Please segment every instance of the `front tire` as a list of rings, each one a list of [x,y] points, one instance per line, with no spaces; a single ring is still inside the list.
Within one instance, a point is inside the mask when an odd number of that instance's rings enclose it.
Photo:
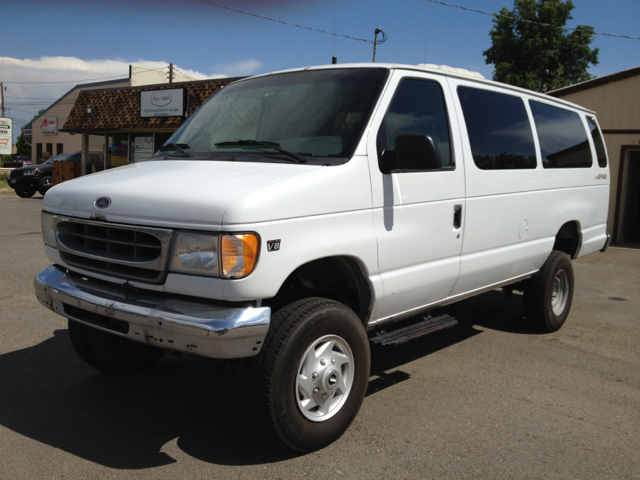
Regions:
[[[132,341],[125,338],[90,327],[73,320],[68,320],[68,329],[71,342],[74,349],[83,361],[94,368],[107,373],[119,375],[126,374],[149,368],[156,364],[164,356],[164,350],[159,348]]]
[[[324,298],[308,298],[294,302],[276,313],[272,318],[270,329],[261,352],[254,361],[249,380],[249,399],[252,416],[266,434],[283,447],[297,452],[309,452],[325,447],[339,438],[354,420],[364,399],[368,383],[370,364],[369,340],[361,320],[345,305]]]
[[[543,332],[548,333],[558,331],[563,325],[568,317],[571,306],[574,289],[574,276],[570,258],[566,253],[554,250],[547,259],[542,267],[531,279],[529,284],[524,293],[524,302],[526,318],[533,327]]]

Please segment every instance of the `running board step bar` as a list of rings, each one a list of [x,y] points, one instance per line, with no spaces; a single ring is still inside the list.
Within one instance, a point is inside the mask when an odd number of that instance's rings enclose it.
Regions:
[[[458,320],[448,314],[444,314],[437,317],[427,317],[421,322],[389,332],[381,330],[380,333],[370,339],[371,342],[382,345],[399,345],[428,334],[445,329],[450,328],[458,324]]]

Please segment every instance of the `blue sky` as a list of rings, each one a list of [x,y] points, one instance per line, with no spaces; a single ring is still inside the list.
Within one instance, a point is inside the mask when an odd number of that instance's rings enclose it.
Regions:
[[[74,86],[76,81],[126,75],[129,63],[156,68],[170,61],[194,77],[250,75],[291,68],[330,63],[335,48],[339,63],[372,61],[372,44],[301,29],[226,10],[199,0],[27,0],[1,3],[3,26],[0,32],[0,81],[5,81],[6,104],[18,127],[49,100],[53,101]],[[485,64],[482,52],[490,47],[491,16],[418,0],[300,0],[296,1],[212,0],[230,7],[322,30],[335,31],[342,34],[372,40],[375,28],[381,27],[390,39],[378,47],[377,61],[412,64],[426,63],[468,69],[491,79],[492,66]],[[640,37],[640,6],[638,0],[574,0],[573,18],[567,26],[590,25],[600,32]],[[591,74],[602,76],[640,65],[640,41],[597,35],[592,46],[600,48],[600,63],[589,70]],[[496,13],[504,6],[512,9],[514,0],[445,0],[449,3]],[[69,83],[26,84],[33,81]]]

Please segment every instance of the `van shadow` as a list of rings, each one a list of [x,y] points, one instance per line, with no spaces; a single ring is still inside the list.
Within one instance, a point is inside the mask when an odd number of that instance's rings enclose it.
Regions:
[[[501,291],[494,290],[433,311],[433,317],[446,313],[460,321],[455,327],[428,335],[398,346],[386,346],[372,345],[372,353],[371,376],[376,377],[369,382],[367,396],[374,394],[410,378],[408,374],[397,369],[403,365],[432,354],[438,351],[469,339],[481,333],[486,329],[515,334],[539,334],[525,323],[522,295],[514,292],[511,298],[507,298]]]
[[[176,359],[163,359],[156,368],[130,376],[116,377],[97,372],[84,364],[73,351],[66,330],[57,330],[52,337],[32,347],[0,355],[0,425],[20,434],[92,462],[115,469],[144,469],[175,463],[176,459],[163,451],[165,445],[174,441],[182,452],[208,463],[238,466],[279,462],[294,457],[260,438],[247,417],[243,399],[242,376],[222,372],[214,362],[185,355]],[[407,374],[386,372],[482,333],[475,325],[491,328],[522,317],[521,310],[498,294],[487,294],[446,310],[461,321],[458,326],[397,347],[373,348],[372,374],[379,377],[370,382],[368,395],[409,378]],[[519,328],[512,328],[513,333],[527,333]]]

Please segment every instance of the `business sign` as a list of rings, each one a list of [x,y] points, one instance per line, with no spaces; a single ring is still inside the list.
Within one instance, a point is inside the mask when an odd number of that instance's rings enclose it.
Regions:
[[[13,152],[13,123],[11,118],[0,118],[0,155],[11,155]]]
[[[31,138],[32,136],[32,129],[30,128],[24,128],[23,130],[23,134],[24,138]]]
[[[127,156],[127,146],[125,145],[112,145],[111,148],[111,155],[114,156]]]
[[[143,91],[140,93],[141,117],[170,117],[183,116],[185,109],[185,99],[186,101],[185,89],[182,88],[178,89],[168,89],[152,91]]]
[[[58,121],[57,117],[47,117],[43,119],[42,128],[42,133],[46,135],[58,135]]]

